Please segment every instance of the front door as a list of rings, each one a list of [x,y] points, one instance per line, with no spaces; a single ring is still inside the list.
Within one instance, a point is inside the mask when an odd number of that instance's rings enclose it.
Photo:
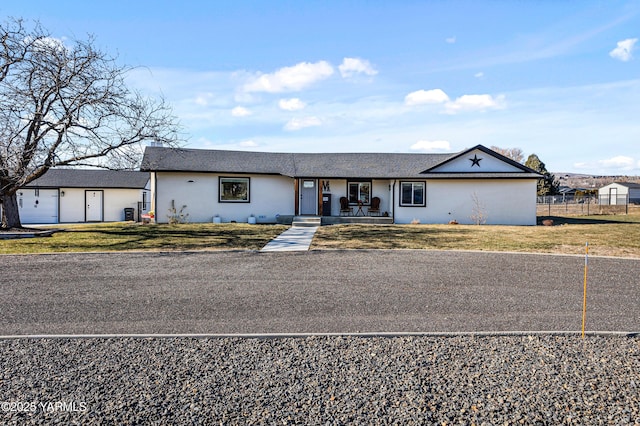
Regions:
[[[86,207],[85,214],[86,222],[99,222],[103,221],[103,190],[89,190],[85,192]]]
[[[617,205],[617,188],[610,188],[609,200],[609,204],[612,205]]]
[[[312,179],[304,179],[301,181],[300,202],[300,215],[313,215],[317,214],[317,192],[316,181]]]

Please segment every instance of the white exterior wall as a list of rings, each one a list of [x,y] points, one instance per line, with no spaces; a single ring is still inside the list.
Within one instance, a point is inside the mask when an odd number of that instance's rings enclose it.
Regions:
[[[134,218],[137,213],[138,202],[142,202],[142,196],[143,190],[135,189],[114,189],[108,188],[104,189],[96,188],[60,188],[60,222],[65,223],[84,222],[86,205],[85,191],[103,191],[103,222],[124,221],[124,208],[134,208]]]
[[[325,182],[328,181],[330,186],[331,204],[331,216],[339,216],[340,210],[340,198],[346,195],[346,189],[347,181],[343,179],[324,179]],[[323,196],[330,195],[323,192]],[[323,212],[324,215],[326,212]]]
[[[456,220],[459,224],[474,224],[473,218],[475,205],[473,198],[476,193],[486,217],[486,224],[515,225],[536,225],[536,179],[460,179],[458,180],[426,180],[426,207],[399,207],[400,195],[400,180],[396,184],[395,223],[410,223],[414,220],[418,220],[424,224],[445,224],[452,220]]]
[[[156,220],[159,224],[168,222],[168,217],[171,201],[175,200],[176,210],[186,205],[184,212],[190,214],[186,221],[196,223],[211,222],[216,214],[220,216],[222,222],[247,222],[249,217],[252,213],[260,223],[275,223],[278,215],[294,215],[295,202],[294,179],[282,176],[227,174],[191,173],[170,173],[156,172],[152,182],[152,195]],[[219,176],[226,177],[250,177],[249,203],[219,203]]]
[[[605,205],[614,204],[622,205],[628,201],[631,203],[636,203],[640,201],[640,190],[616,183],[612,183],[603,187],[598,189],[598,198],[600,203]],[[617,194],[615,200],[610,199],[611,189],[616,189]]]
[[[61,188],[60,205],[60,222],[64,223],[85,222],[85,188]]]

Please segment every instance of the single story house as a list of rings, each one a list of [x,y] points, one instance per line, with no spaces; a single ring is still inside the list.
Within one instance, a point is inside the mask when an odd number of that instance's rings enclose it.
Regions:
[[[640,204],[640,183],[620,182],[615,182],[599,188],[598,192],[599,204],[604,205],[615,205],[636,204]]]
[[[42,176],[19,189],[17,193],[17,199],[21,222],[25,224],[51,224],[60,223],[125,221],[125,208],[133,209],[133,219],[137,218],[139,203],[147,202],[150,194],[149,187],[149,173],[134,171],[121,171],[78,169],[51,169]]]
[[[191,222],[231,221],[242,222],[275,223],[299,215],[326,216],[338,217],[375,214],[389,218],[392,223],[475,223],[480,216],[486,224],[536,225],[536,185],[541,174],[481,145],[457,153],[447,154],[379,153],[279,153],[146,147],[140,170],[150,173],[151,203],[158,222],[167,222],[172,205],[188,214]]]

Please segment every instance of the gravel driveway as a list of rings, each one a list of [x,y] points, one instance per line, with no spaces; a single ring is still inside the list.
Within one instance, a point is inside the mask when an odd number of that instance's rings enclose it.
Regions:
[[[172,253],[73,254],[0,257],[2,284],[0,288],[0,334],[219,333],[431,332],[479,331],[575,331],[581,329],[584,259],[578,256],[565,256],[439,251],[312,251],[299,253],[214,252]],[[639,331],[640,281],[640,260],[590,257],[587,330],[608,331]]]
[[[525,334],[508,336],[422,336],[380,337],[326,336],[287,338],[32,338],[0,339],[0,419],[3,424],[339,424],[640,424],[640,338],[636,334],[579,338],[578,334]],[[406,251],[327,251],[290,254],[242,252],[170,254],[114,254],[1,256],[0,321],[3,334],[63,333],[258,333],[281,332],[579,330],[581,322],[583,259],[578,257],[480,253]],[[638,330],[638,260],[591,258],[590,262],[588,330]]]

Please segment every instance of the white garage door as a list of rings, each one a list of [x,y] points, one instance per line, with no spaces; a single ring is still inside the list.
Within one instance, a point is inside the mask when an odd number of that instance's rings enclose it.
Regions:
[[[58,223],[58,189],[20,189],[17,194],[20,215],[20,219],[23,224],[45,224]]]

